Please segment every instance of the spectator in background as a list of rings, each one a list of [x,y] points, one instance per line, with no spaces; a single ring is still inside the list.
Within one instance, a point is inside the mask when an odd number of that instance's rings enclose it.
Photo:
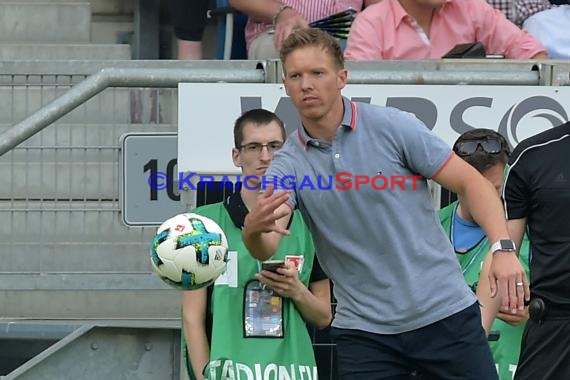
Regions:
[[[537,39],[546,49],[549,58],[554,59],[570,59],[570,34],[567,29],[570,24],[570,6],[566,0],[555,2],[550,2],[547,0],[487,0],[488,3],[496,9],[501,11],[508,19]],[[552,5],[558,3],[559,7]]]
[[[568,29],[570,28],[570,4],[565,4],[534,14],[523,22],[523,29],[532,35],[544,45],[550,58],[568,60],[570,59],[570,33]]]
[[[489,242],[483,230],[474,220],[463,199],[459,197],[458,201],[452,203],[438,212],[444,230],[449,237],[458,259],[467,284],[475,291],[480,280],[481,270],[484,260],[491,247]],[[458,138],[453,147],[454,152],[465,161],[476,169],[493,184],[500,195],[504,173],[510,152],[507,141],[497,132],[487,129],[474,129],[463,134]],[[488,334],[492,330],[500,333],[498,341],[489,342],[498,372],[500,380],[512,380],[519,359],[520,345],[524,328],[524,324],[528,318],[528,310],[512,312],[508,311],[501,311],[497,314],[493,309],[480,300],[482,304],[482,316],[483,326]],[[529,243],[526,234],[519,252],[519,260],[528,275],[529,271]]]
[[[198,60],[203,58],[203,50],[202,41],[204,30],[206,26],[208,5],[208,0],[168,0],[168,4],[172,20],[174,34],[177,40],[177,59],[184,60]]]
[[[535,14],[551,8],[552,4],[547,0],[487,0],[488,3],[494,8],[502,12],[508,20],[520,27],[526,19]]]
[[[357,11],[361,11],[367,6],[381,0],[294,0],[230,0],[230,5],[249,16],[245,31],[248,54],[248,59],[278,59],[281,42],[296,29],[309,27],[309,23],[351,8]]]
[[[481,42],[489,54],[500,54],[512,59],[547,59],[546,50],[538,41],[509,21],[498,11],[494,9],[483,0],[384,0],[367,8],[356,17],[348,37],[345,58],[353,60],[408,60],[439,59],[457,45],[465,43]]]

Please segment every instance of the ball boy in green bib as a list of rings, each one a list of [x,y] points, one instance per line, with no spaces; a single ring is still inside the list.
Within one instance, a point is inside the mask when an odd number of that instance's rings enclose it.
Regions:
[[[471,288],[476,291],[485,257],[491,248],[488,240],[483,230],[473,220],[469,211],[460,199],[439,210],[440,220],[445,231],[448,235],[454,248],[466,281]],[[507,142],[499,133],[486,129],[475,129],[462,134],[454,145],[454,152],[474,167],[488,179],[497,189],[500,194],[502,186],[504,172],[510,152]],[[502,310],[493,321],[489,321],[491,331],[499,333],[498,340],[489,342],[498,372],[501,380],[512,380],[518,363],[521,341],[525,323],[528,318],[528,311],[513,314]],[[520,251],[519,259],[528,276],[529,272],[529,242],[525,234]],[[482,315],[484,326],[486,316],[483,303]],[[485,326],[488,333],[489,326]]]
[[[262,269],[263,264],[251,256],[242,241],[241,230],[250,206],[255,203],[265,172],[275,152],[281,148],[285,139],[285,130],[282,122],[274,113],[261,109],[246,112],[237,119],[234,128],[234,146],[232,153],[234,164],[242,169],[242,188],[223,202],[196,208],[193,212],[210,218],[219,224],[226,234],[229,248],[226,272],[214,283],[209,308],[207,289],[184,292],[182,297],[184,338],[183,349],[190,378],[214,380],[233,379],[254,380],[291,378],[295,379],[318,380],[318,375],[313,349],[305,321],[319,328],[327,327],[331,322],[330,283],[318,263],[310,234],[300,214],[295,212],[290,224],[291,235],[282,240],[278,250],[272,259],[285,261],[284,267],[273,272]],[[207,334],[206,323],[210,310],[212,325],[211,338]]]

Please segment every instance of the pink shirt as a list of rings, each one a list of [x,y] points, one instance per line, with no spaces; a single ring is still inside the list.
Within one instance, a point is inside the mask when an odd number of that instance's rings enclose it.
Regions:
[[[305,20],[309,23],[331,15],[351,8],[357,11],[361,11],[363,7],[363,0],[282,0],[281,3],[290,6],[302,15],[304,16]],[[245,37],[248,49],[252,40],[256,38],[260,34],[273,27],[271,23],[258,23],[249,18],[245,30]]]
[[[410,60],[439,59],[458,44],[480,41],[485,47],[488,54],[502,54],[507,58],[528,59],[540,52],[547,52],[538,41],[506,19],[500,11],[494,9],[483,0],[446,0],[443,6],[433,14],[429,39],[414,20],[405,11],[398,0],[384,0],[368,7],[358,15],[351,28],[345,52],[346,60]]]

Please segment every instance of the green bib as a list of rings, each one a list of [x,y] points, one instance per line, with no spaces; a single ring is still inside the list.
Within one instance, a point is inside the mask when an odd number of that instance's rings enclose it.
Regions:
[[[228,241],[230,262],[235,257],[238,264],[228,262],[238,275],[230,279],[218,280],[214,286],[211,301],[213,322],[210,352],[210,361],[204,372],[206,379],[213,380],[239,379],[244,380],[280,380],[284,379],[317,380],[317,369],[312,344],[304,321],[299,311],[290,299],[283,299],[283,337],[244,337],[244,301],[246,285],[259,270],[260,263],[250,255],[242,241],[241,229],[236,227],[222,203],[199,207],[193,212],[210,218],[218,223],[224,231]],[[303,264],[299,275],[301,282],[308,286],[313,264],[315,250],[309,233],[299,212],[295,212],[290,226],[291,236],[284,236],[274,259],[284,259],[286,255],[303,256]]]
[[[500,380],[512,380],[517,367],[520,351],[522,336],[524,329],[524,324],[517,326],[509,325],[496,317],[491,330],[500,332],[500,336],[499,341],[489,342],[498,372]],[[460,265],[467,283],[472,289],[476,289],[485,255],[489,252],[490,246],[487,238],[485,236],[477,245],[470,250],[464,253],[456,253]],[[453,216],[458,202],[457,201],[438,211],[442,226],[450,239],[451,239]],[[519,259],[528,277],[529,275],[529,260],[530,244],[527,236],[525,233],[519,252]]]

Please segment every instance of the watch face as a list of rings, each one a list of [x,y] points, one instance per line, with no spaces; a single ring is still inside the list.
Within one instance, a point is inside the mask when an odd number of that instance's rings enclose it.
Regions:
[[[509,240],[502,240],[500,241],[501,249],[504,250],[515,250],[515,247],[513,241]]]

